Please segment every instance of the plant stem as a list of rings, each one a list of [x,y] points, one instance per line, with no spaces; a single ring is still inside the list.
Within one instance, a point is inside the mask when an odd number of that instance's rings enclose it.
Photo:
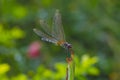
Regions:
[[[68,65],[67,64],[67,69],[66,80],[74,80],[75,71],[75,67],[74,58],[73,59],[74,55],[73,57],[73,51],[70,50],[71,56],[70,58],[66,58]]]

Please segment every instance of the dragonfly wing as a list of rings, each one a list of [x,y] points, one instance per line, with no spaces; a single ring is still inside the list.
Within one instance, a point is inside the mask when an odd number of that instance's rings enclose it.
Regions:
[[[57,41],[57,40],[50,36],[46,34],[39,30],[35,29],[33,29],[34,32],[41,37],[43,37],[41,39],[48,42],[55,43],[56,45]]]
[[[50,26],[47,24],[48,23],[43,20],[38,21],[40,22],[41,27],[47,34],[51,34]]]
[[[62,41],[65,41],[65,37],[63,28],[62,24],[61,15],[59,12],[59,10],[56,10],[53,20],[52,33],[55,38]]]

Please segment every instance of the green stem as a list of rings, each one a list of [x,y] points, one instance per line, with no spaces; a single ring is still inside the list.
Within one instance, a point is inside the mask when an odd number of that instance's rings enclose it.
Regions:
[[[71,56],[66,58],[68,64],[67,67],[67,73],[66,80],[74,80],[75,72],[75,65],[74,58],[74,54],[72,50],[73,49],[69,49],[70,55]]]
[[[74,80],[74,77],[75,73],[74,75],[75,71],[75,65],[73,59],[69,64],[68,62],[67,71],[67,78],[68,76],[67,80]]]

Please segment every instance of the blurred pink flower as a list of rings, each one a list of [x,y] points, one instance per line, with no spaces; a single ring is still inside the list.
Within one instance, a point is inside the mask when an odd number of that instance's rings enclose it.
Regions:
[[[40,53],[41,43],[39,41],[36,41],[32,42],[28,48],[28,57],[31,58],[35,58],[39,57]]]

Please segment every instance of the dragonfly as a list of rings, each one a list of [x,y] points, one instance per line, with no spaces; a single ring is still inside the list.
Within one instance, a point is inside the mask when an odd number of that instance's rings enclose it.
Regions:
[[[53,43],[60,46],[64,48],[68,51],[66,61],[68,62],[67,73],[66,80],[74,80],[74,70],[75,70],[73,57],[74,53],[72,49],[72,45],[67,42],[66,43],[65,36],[62,23],[61,15],[59,11],[60,10],[56,10],[54,15],[53,20],[52,28],[50,30],[50,26],[43,20],[41,20],[39,21],[42,29],[44,30],[42,31],[43,30],[39,30],[35,28],[33,30],[35,33],[41,37],[41,40]]]
[[[60,46],[66,49],[69,53],[68,55],[70,55],[67,57],[71,57],[70,54],[71,56],[70,52],[71,53],[70,51],[72,47],[71,44],[70,44],[67,42],[66,41],[64,32],[63,28],[61,15],[59,10],[56,10],[54,15],[53,20],[52,27],[51,27],[47,24],[48,23],[43,20],[41,20],[39,21],[42,29],[44,30],[42,31],[43,30],[39,30],[35,28],[33,30],[37,35],[41,37],[41,40],[49,42]]]

